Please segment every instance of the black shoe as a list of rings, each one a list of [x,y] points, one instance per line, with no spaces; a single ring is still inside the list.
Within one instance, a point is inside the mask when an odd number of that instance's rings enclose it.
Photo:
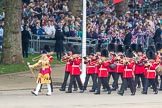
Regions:
[[[107,89],[104,89],[103,92],[107,92]]]
[[[51,89],[51,92],[53,92],[53,89]]]
[[[147,92],[145,91],[140,92],[143,94],[147,94]]]
[[[95,92],[95,90],[93,89],[91,90],[88,91],[90,92]]]
[[[72,93],[72,91],[68,91],[65,93]]]
[[[159,88],[159,91],[162,91],[162,88]]]
[[[96,92],[93,94],[97,95],[101,93],[100,92]]]
[[[77,91],[78,89],[79,88],[74,88],[73,92],[74,91]]]
[[[115,91],[116,91],[116,88],[113,88],[110,90]]]
[[[158,91],[155,91],[154,94],[158,94]]]
[[[135,92],[134,92],[130,95],[133,96],[135,95]]]
[[[84,93],[84,90],[80,90],[80,93]]]
[[[118,94],[122,96],[123,96],[124,93],[120,91],[118,91]]]
[[[111,94],[111,90],[110,91],[109,89],[108,94]]]
[[[62,88],[58,89],[61,91],[65,91],[66,90]]]

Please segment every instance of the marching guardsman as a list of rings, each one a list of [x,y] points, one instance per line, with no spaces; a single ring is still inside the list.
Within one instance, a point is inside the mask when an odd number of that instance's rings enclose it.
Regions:
[[[156,73],[155,69],[157,65],[157,63],[155,61],[155,52],[151,50],[148,50],[146,53],[148,60],[146,64],[145,63],[146,70],[144,74],[145,76],[145,81],[144,88],[142,92],[142,94],[147,94],[149,83],[152,85],[154,94],[157,94],[158,92],[156,83],[155,79],[156,81]]]
[[[71,71],[72,71],[72,64],[70,62],[70,57],[72,57],[73,56],[72,51],[69,51],[66,53],[65,54],[62,58],[61,61],[66,62],[65,71],[64,80],[60,89],[58,90],[62,91],[65,91],[67,82],[69,76]],[[74,91],[77,91],[77,85],[75,79],[73,83],[74,85]]]
[[[159,68],[160,70],[161,64],[162,50],[162,44],[161,43],[157,43],[156,46],[156,50],[157,54],[156,52],[156,57],[155,61],[158,63],[160,64],[157,64],[157,68]],[[160,76],[160,81],[161,79],[160,86],[159,90],[162,91],[162,76],[160,72],[157,72],[156,79],[157,87],[159,83],[158,82],[158,76]]]
[[[134,51],[135,59],[134,71],[135,77],[135,88],[137,86],[138,82],[140,79],[138,78],[141,78],[142,84],[143,88],[144,87],[144,83],[145,77],[144,78],[145,67],[144,62],[146,61],[146,57],[143,53],[143,50],[142,45],[138,44],[140,45],[137,45],[137,55]]]
[[[99,73],[100,64],[98,64],[98,60],[101,59],[101,52],[97,52],[95,56],[93,56],[93,59],[96,60],[92,63],[94,63],[95,69],[93,77],[93,81],[94,81],[92,86],[92,90],[89,91],[91,92],[95,92],[95,91],[97,88],[98,72]]]
[[[109,95],[110,93],[111,95],[111,90],[107,82],[108,72],[107,73],[107,68],[109,64],[107,60],[106,61],[105,57],[101,57],[103,58],[98,59],[98,64],[100,65],[98,75],[97,92],[96,90],[95,94],[100,94],[101,84],[107,89]]]
[[[117,88],[118,83],[117,85],[117,80],[115,80],[116,78],[116,70],[115,57],[115,44],[110,44],[108,45],[109,55],[108,59],[109,57],[109,63],[110,61],[108,68],[107,66],[109,75],[108,78],[108,85],[109,83],[111,75],[113,78],[112,90],[116,90],[118,87]]]
[[[138,45],[134,43],[133,44],[132,43],[130,47],[135,57],[136,54],[137,55],[136,52],[137,54],[137,49]],[[141,88],[141,83],[139,77],[137,83],[137,88]],[[136,56],[136,57],[137,57],[137,56]]]
[[[115,81],[116,79],[117,83],[118,84],[119,77],[120,76],[123,83],[123,76],[124,68],[125,68],[123,63],[124,53],[123,55],[124,50],[122,45],[118,45],[117,48],[117,57],[116,55],[115,59],[117,66],[116,72],[117,72]],[[118,86],[117,84],[117,88]]]
[[[125,89],[127,85],[129,85],[131,91],[131,95],[135,95],[136,89],[134,85],[133,76],[134,78],[133,71],[134,62],[133,59],[133,54],[131,49],[128,49],[126,52],[126,56],[123,60],[123,61],[125,68],[123,74],[123,81],[121,87],[119,92],[118,90],[118,94],[122,96],[123,96],[124,92]],[[128,82],[129,84],[127,84]]]
[[[83,57],[84,59],[84,64],[86,64],[86,76],[84,84],[84,90],[88,89],[87,88],[88,83],[90,76],[94,84],[94,80],[93,77],[94,79],[95,68],[95,64],[93,63],[96,63],[95,59],[93,58],[94,56],[94,54],[90,54],[89,57]],[[94,88],[91,89],[94,90]]]
[[[33,94],[36,96],[38,95],[41,85],[42,84],[47,84],[47,87],[48,91],[46,95],[49,96],[51,95],[51,84],[50,86],[51,81],[50,77],[51,71],[49,67],[50,67],[50,60],[48,56],[47,57],[47,52],[43,51],[41,55],[40,60],[36,63],[32,65],[29,65],[30,68],[35,68],[40,67],[40,69],[37,80],[37,86],[34,92],[33,90],[32,93]]]
[[[70,81],[68,89],[69,90],[65,93],[72,93],[72,87],[73,83],[75,80],[75,78],[81,91],[79,92],[81,93],[85,92],[84,91],[82,83],[80,77],[81,73],[80,68],[80,64],[82,60],[80,56],[77,54],[76,54],[71,57],[70,58],[70,62],[72,66],[72,69],[70,73],[71,77],[70,75]]]

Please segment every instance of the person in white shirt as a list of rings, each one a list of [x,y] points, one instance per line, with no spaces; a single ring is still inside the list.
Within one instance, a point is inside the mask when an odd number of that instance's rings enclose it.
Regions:
[[[54,26],[54,25],[51,24],[51,21],[48,21],[48,24],[44,27],[45,33],[49,36],[47,37],[51,38],[49,37],[54,38],[56,30]]]

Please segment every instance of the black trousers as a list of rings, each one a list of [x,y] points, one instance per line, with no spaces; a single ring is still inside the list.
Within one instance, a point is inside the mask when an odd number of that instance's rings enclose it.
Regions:
[[[61,87],[64,91],[66,88],[67,81],[70,74],[70,72],[65,72],[64,76],[64,80]],[[77,87],[76,80],[74,79],[73,83],[75,90]]]
[[[145,81],[144,92],[147,92],[148,91],[148,87],[150,83],[151,84],[153,88],[154,91],[157,91],[157,86],[155,80],[156,79],[147,79],[146,77]]]
[[[62,52],[56,52],[57,58],[57,60],[61,60],[62,56]]]
[[[87,88],[88,83],[89,81],[90,76],[94,84],[94,74],[86,74],[86,76],[84,84],[84,90],[88,89]]]
[[[80,89],[81,90],[83,90],[83,86],[80,78],[80,75],[71,75],[70,77],[70,81],[68,89],[68,91],[72,92],[72,87],[73,83],[75,80],[75,78],[77,82]]]
[[[145,83],[145,78],[144,74],[135,74],[135,88],[137,85],[138,83],[139,85],[140,79],[141,78],[143,88]]]
[[[112,75],[113,79],[113,82],[112,87],[117,89],[118,87],[117,77],[117,73],[115,72],[109,72],[108,81],[108,85],[111,77]]]
[[[97,92],[101,93],[100,92],[101,86],[101,84],[108,90],[106,91],[110,91],[110,87],[107,82],[107,78],[105,77],[98,77]]]
[[[97,89],[97,85],[98,75],[99,74],[95,73],[93,75],[93,82],[92,89],[95,90]]]
[[[23,57],[26,57],[27,59],[28,55],[28,43],[22,43],[22,51]]]
[[[124,91],[127,86],[128,84],[131,92],[131,93],[135,93],[136,91],[135,84],[133,78],[123,78],[123,80],[120,90],[123,94],[124,92]]]
[[[119,77],[120,77],[123,83],[123,73],[117,73],[116,76],[116,80],[115,78],[117,85],[116,84],[117,89],[119,84],[118,83]]]
[[[160,89],[162,89],[162,74],[160,77],[161,82],[160,80]]]
[[[155,84],[156,82],[157,88],[159,86],[158,75],[156,75]]]

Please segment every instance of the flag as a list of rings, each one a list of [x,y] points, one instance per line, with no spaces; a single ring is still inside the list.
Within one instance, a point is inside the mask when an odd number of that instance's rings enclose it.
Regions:
[[[113,4],[116,4],[124,1],[125,0],[113,0]]]

